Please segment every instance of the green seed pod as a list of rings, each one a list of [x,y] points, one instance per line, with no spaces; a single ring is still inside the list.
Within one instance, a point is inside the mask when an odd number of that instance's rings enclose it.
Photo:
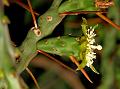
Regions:
[[[79,55],[80,51],[80,44],[78,40],[76,39],[78,38],[67,36],[61,36],[63,37],[58,37],[46,39],[42,40],[37,43],[37,48],[38,50],[42,50],[46,52],[62,56],[71,57],[69,56],[73,55],[78,59],[80,59]]]
[[[94,1],[92,0],[69,0],[64,2],[63,2],[59,8],[59,13],[69,12],[74,11],[82,11],[80,10],[88,11],[92,11],[97,10],[97,9],[94,4]]]
[[[70,56],[74,56],[77,60],[77,61],[81,61],[80,66],[79,64],[79,69],[81,69],[85,67],[87,63],[86,56],[87,50],[87,46],[88,42],[86,40],[85,36],[83,36],[80,38],[73,37],[67,36],[61,36],[63,37],[58,37],[50,38],[42,40],[40,40],[37,44],[37,48],[38,50],[42,50],[48,53],[55,54],[61,56],[65,56],[69,58]]]

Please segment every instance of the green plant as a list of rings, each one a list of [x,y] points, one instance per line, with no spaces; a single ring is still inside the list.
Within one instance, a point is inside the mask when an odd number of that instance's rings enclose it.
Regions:
[[[96,59],[96,54],[94,51],[95,49],[100,50],[103,48],[99,45],[96,45],[94,36],[95,38],[96,34],[95,35],[94,31],[97,27],[97,24],[93,26],[88,25],[86,18],[82,18],[82,22],[80,32],[81,35],[72,36],[70,35],[64,35],[56,37],[47,37],[51,34],[52,34],[55,29],[67,15],[77,15],[83,13],[94,13],[110,24],[114,27],[118,29],[120,29],[120,27],[116,24],[112,22],[109,18],[105,17],[102,13],[106,13],[106,11],[102,11],[101,8],[103,9],[107,8],[112,5],[110,4],[109,6],[109,0],[104,2],[96,0],[96,6],[93,1],[94,0],[86,0],[88,1],[82,0],[70,0],[66,1],[60,0],[54,0],[52,4],[48,10],[42,15],[38,17],[37,23],[34,14],[35,14],[30,4],[29,0],[27,0],[30,8],[30,12],[32,13],[33,20],[35,26],[29,30],[27,36],[20,46],[15,48],[20,51],[18,53],[20,57],[18,60],[17,64],[15,64],[15,59],[13,56],[14,53],[9,50],[10,49],[14,50],[13,49],[8,41],[9,37],[2,35],[7,33],[2,30],[4,26],[1,22],[1,31],[0,35],[1,43],[2,45],[0,46],[1,48],[0,52],[2,52],[1,54],[6,56],[1,56],[0,60],[1,66],[0,74],[3,78],[7,77],[6,78],[10,84],[14,81],[9,81],[10,76],[5,74],[9,74],[6,70],[11,72],[10,73],[14,73],[17,77],[14,78],[16,79],[18,86],[16,86],[16,89],[20,89],[20,85],[17,79],[18,75],[16,73],[21,74],[25,69],[32,75],[27,67],[32,59],[33,59],[37,56],[39,52],[46,55],[46,56],[50,57],[47,53],[59,55],[61,57],[66,57],[66,59],[70,59],[77,66],[76,70],[80,70],[91,83],[93,82],[91,80],[85,71],[84,68],[87,66],[92,69],[95,73],[99,74],[93,65],[93,59]],[[3,13],[1,14],[1,21],[4,19],[6,21],[3,17]],[[18,3],[20,1],[18,0],[14,2]],[[8,62],[2,60],[4,59],[8,60]],[[39,89],[39,87],[37,83],[36,84],[38,89]],[[10,60],[13,60],[13,64],[12,64]],[[13,85],[10,85],[11,89],[12,89]],[[100,5],[100,2],[105,4]],[[5,39],[7,42],[2,41]],[[113,2],[111,0],[111,2],[113,6]],[[3,66],[5,65],[9,65],[9,67],[7,66]],[[0,9],[3,10],[2,6]],[[7,53],[3,52],[6,50]],[[104,55],[106,54],[103,51]],[[74,34],[74,32],[70,34]],[[3,46],[6,46],[6,48],[4,47]],[[62,66],[66,67],[65,65]],[[80,61],[81,63],[78,62]],[[62,62],[57,62],[60,63]],[[11,69],[6,69],[9,68]],[[13,69],[15,70],[10,70]],[[34,80],[36,83],[35,79]]]

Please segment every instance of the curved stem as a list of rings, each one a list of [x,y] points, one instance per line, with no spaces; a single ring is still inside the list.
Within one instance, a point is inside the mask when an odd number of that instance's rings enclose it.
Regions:
[[[33,80],[37,88],[37,89],[41,89],[40,88],[38,84],[37,81],[31,71],[26,67],[26,70],[29,74]]]

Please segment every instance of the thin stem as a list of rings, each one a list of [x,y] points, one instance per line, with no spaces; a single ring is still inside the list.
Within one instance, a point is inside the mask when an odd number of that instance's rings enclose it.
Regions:
[[[69,84],[71,84],[69,85],[73,88],[71,89],[85,89],[83,85],[82,86],[81,82],[76,74],[77,73],[72,72],[72,71],[67,69],[55,62],[51,60],[45,59],[47,58],[42,57],[43,60],[42,60],[38,57],[37,57],[32,61],[32,65],[37,67],[42,68],[46,70],[51,70],[52,68],[52,72],[53,71],[57,74]],[[47,87],[46,89],[48,89]]]
[[[97,15],[104,20],[110,24],[117,29],[120,30],[120,26],[111,21],[111,20],[102,14],[103,13],[97,12],[96,15]]]
[[[79,65],[79,63],[74,56],[70,56],[71,61],[76,64],[78,68],[79,68],[80,63]],[[84,69],[79,69],[87,79],[92,83],[93,83],[86,72],[85,71]]]
[[[46,56],[51,59],[65,68],[71,70],[72,72],[76,72],[74,70],[64,64],[53,57],[45,52],[40,50],[38,50],[38,52]]]
[[[106,13],[108,12],[100,11],[81,11],[77,12],[68,12],[60,13],[60,15],[74,15],[83,14],[94,13],[107,22],[117,29],[120,30],[120,26],[111,21],[111,20],[102,14],[102,13]]]
[[[32,15],[35,27],[36,28],[38,28],[37,25],[36,19],[34,14],[33,11],[31,4],[29,0],[27,0],[28,4],[30,8],[30,11]]]
[[[37,81],[31,71],[26,67],[26,70],[29,74],[33,80],[37,88],[37,89],[41,89],[40,88],[38,84]]]
[[[14,2],[16,3],[20,6],[27,10],[27,11],[31,12],[28,6],[22,3],[21,1],[17,0]],[[34,11],[33,11],[35,15],[39,16],[40,14]]]
[[[98,12],[103,13],[108,13],[105,11],[80,11],[76,12],[68,12],[60,13],[60,15],[72,15],[85,14],[91,14],[89,13],[94,14]]]

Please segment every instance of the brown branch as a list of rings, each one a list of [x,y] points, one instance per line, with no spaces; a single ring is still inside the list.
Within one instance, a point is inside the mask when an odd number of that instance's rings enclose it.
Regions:
[[[31,12],[29,6],[28,6],[24,4],[19,0],[15,0],[16,5],[17,4],[28,11]],[[39,16],[40,14],[34,11],[33,11],[35,15]]]
[[[34,14],[33,11],[31,4],[29,0],[27,0],[28,4],[30,8],[30,12],[32,15],[33,21],[36,29],[37,27],[38,29],[36,19]]]
[[[80,69],[79,66],[80,64],[79,63],[74,56],[70,56],[71,61],[76,64],[76,65],[78,68],[84,75],[91,83],[93,83],[86,72],[85,71],[84,69]]]
[[[72,72],[76,72],[69,67],[65,65],[61,62],[56,59],[45,52],[40,50],[37,51],[42,54],[51,59],[57,63],[63,66],[63,67],[68,69],[72,71]],[[80,70],[88,80],[92,83],[93,83],[87,74],[84,70],[85,69],[80,69]],[[74,60],[76,59],[72,56],[70,56],[70,58],[74,64],[75,63],[78,67],[79,66],[79,62],[78,64],[77,60]]]
[[[108,13],[105,11],[79,11],[77,12],[68,12],[60,13],[60,15],[72,15],[85,14],[94,14],[98,12],[103,13]]]
[[[78,12],[68,12],[60,13],[60,15],[73,15],[84,14],[88,14],[92,13],[97,15],[104,20],[117,29],[120,30],[120,26],[113,22],[108,18],[101,13],[108,13],[105,11],[80,11]]]
[[[96,15],[97,15],[104,20],[117,29],[120,30],[120,26],[111,21],[111,20],[102,14],[103,13],[97,12]]]
[[[75,71],[61,62],[59,61],[58,60],[47,53],[41,50],[38,50],[38,52],[53,60],[55,62],[67,69],[71,70],[73,72],[77,72]]]
[[[26,70],[29,74],[33,80],[37,88],[37,89],[41,89],[40,88],[38,84],[37,81],[31,71],[26,67]]]

